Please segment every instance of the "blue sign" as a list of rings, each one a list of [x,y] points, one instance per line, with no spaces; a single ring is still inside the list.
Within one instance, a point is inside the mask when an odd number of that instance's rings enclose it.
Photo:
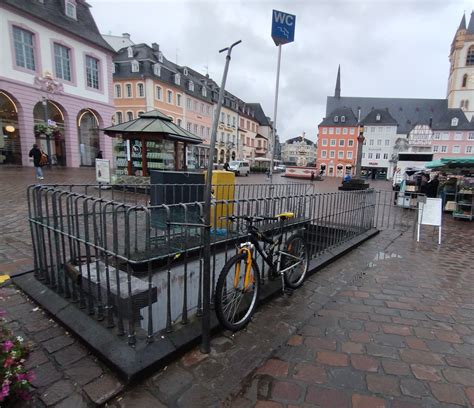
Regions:
[[[294,41],[295,27],[296,20],[296,16],[279,11],[273,9],[272,16],[272,37],[276,45],[285,44]]]

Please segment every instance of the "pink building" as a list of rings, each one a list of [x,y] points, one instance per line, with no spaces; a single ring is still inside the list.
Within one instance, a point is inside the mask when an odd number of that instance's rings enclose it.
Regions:
[[[9,164],[32,165],[28,153],[34,143],[38,143],[44,151],[48,153],[54,164],[71,167],[92,166],[98,153],[101,150],[104,158],[112,158],[111,139],[105,136],[99,129],[109,126],[114,112],[112,97],[112,61],[113,49],[102,39],[90,11],[90,6],[82,0],[47,0],[29,1],[3,0],[0,4],[0,47],[3,51],[0,69],[0,143],[0,163]]]

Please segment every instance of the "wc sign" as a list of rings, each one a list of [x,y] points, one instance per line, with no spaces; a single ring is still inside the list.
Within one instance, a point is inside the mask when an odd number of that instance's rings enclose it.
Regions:
[[[296,16],[282,12],[277,10],[273,10],[272,15],[272,37],[276,45],[286,44],[294,41],[295,26],[296,20]]]

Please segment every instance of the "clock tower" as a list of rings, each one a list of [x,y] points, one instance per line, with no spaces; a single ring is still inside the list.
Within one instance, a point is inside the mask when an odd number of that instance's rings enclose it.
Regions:
[[[474,10],[471,14],[469,24],[466,26],[466,19],[464,15],[454,37],[451,47],[449,59],[450,61],[450,69],[447,94],[448,104],[448,108],[462,108],[469,121],[473,117],[474,113]]]

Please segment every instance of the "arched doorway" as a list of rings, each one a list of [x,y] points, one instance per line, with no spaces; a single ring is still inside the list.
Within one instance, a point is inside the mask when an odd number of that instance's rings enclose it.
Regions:
[[[235,160],[236,158],[236,152],[234,151],[233,150],[231,156],[232,160]]]
[[[219,163],[224,163],[225,161],[225,151],[223,150],[220,151]]]
[[[99,125],[99,119],[96,113],[88,109],[87,109],[80,112],[77,119],[78,126],[79,144],[80,157],[81,161],[81,166],[95,166],[95,160],[100,150]]]
[[[0,164],[9,164],[22,165],[21,146],[18,119],[18,112],[16,103],[10,95],[0,90]]]
[[[56,164],[62,166],[66,166],[65,136],[64,117],[64,110],[60,105],[53,101],[48,100],[44,100],[34,105],[33,114],[36,140],[41,149],[49,155],[51,164]]]
[[[320,174],[322,175],[326,175],[326,164],[321,164],[320,167]]]
[[[343,177],[343,167],[344,169],[343,165],[339,164],[337,166],[337,177]]]

